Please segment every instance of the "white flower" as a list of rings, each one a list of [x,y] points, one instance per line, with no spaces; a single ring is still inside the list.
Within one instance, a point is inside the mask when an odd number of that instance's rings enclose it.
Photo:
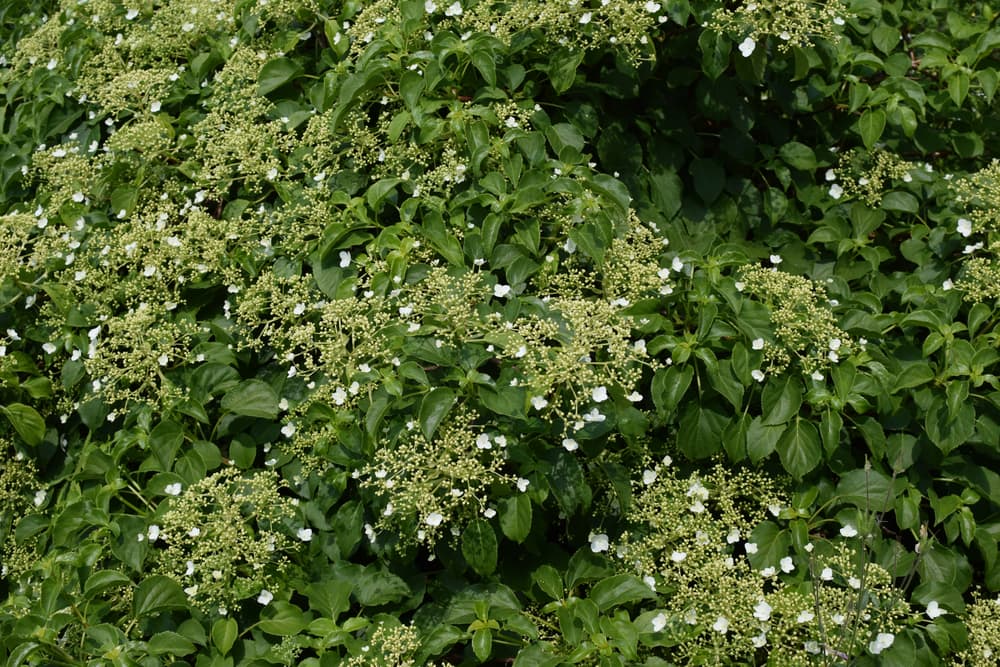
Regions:
[[[845,25],[845,20],[841,17],[835,17],[833,20],[834,24],[841,26]]]
[[[596,553],[609,551],[609,540],[607,534],[595,534],[591,533],[589,537],[590,545],[591,550]]]
[[[48,354],[54,354],[58,349],[56,345],[50,342],[47,342],[42,345],[43,350]]]
[[[582,417],[585,422],[603,422],[606,420],[606,416],[600,413],[596,408],[592,408],[589,412],[583,415]]]
[[[969,237],[972,233],[972,224],[970,220],[963,218],[959,218],[957,222],[957,232],[959,233],[964,237]]]
[[[665,614],[661,612],[656,616],[652,620],[652,624],[653,632],[660,632],[665,628],[667,623],[667,619]]]
[[[496,516],[497,512],[494,508],[487,508],[483,513],[486,518],[490,519]]]
[[[437,10],[437,5],[431,0],[425,0],[424,6],[426,13],[431,14]]]
[[[579,445],[577,441],[571,438],[566,438],[562,440],[562,445],[567,451],[572,452],[578,449]]]
[[[657,478],[657,472],[650,469],[644,470],[642,480],[644,485],[650,485],[654,483]]]
[[[514,129],[518,127],[518,122],[512,115],[505,120],[506,127]],[[567,250],[568,253],[572,251]]]
[[[298,539],[304,542],[308,542],[312,540],[313,535],[313,531],[309,528],[301,528],[297,530],[297,535]]]
[[[826,181],[835,181],[837,176],[835,170],[831,168],[826,171],[824,176]]]
[[[661,5],[653,0],[650,0],[645,3],[644,8],[648,13],[656,13],[661,9]]]
[[[656,584],[655,579],[651,576],[647,575],[643,577],[643,581],[654,593],[656,590]]]
[[[455,2],[448,7],[447,7],[445,11],[445,15],[449,17],[458,16],[463,13],[463,9],[460,2]]]
[[[715,631],[721,634],[727,634],[729,627],[729,620],[723,616],[719,616],[716,620],[712,627]]]
[[[492,448],[489,435],[485,433],[482,433],[477,436],[476,441],[476,445],[478,449],[484,449],[484,450]]]
[[[530,484],[530,480],[523,478],[519,478],[516,482],[517,487],[520,492],[525,492]]]
[[[765,342],[763,338],[757,338],[752,341],[751,345],[753,350],[763,350]]]
[[[256,599],[259,604],[266,606],[273,600],[273,594],[269,591],[263,588]]]
[[[806,623],[810,622],[814,620],[815,616],[814,612],[810,610],[804,610],[799,613],[797,620],[798,623]]]
[[[190,576],[194,574],[195,570],[195,566],[193,560],[188,560],[186,563],[186,567],[185,576]]]
[[[594,388],[591,395],[593,401],[600,403],[608,399],[608,395],[606,387],[602,385]]]
[[[839,531],[841,536],[848,538],[854,537],[858,534],[857,530],[854,526],[850,524],[846,524]]]
[[[680,563],[684,561],[687,556],[686,552],[673,551],[671,555],[671,560],[676,563]]]
[[[834,199],[839,199],[843,194],[843,188],[839,184],[835,183],[829,188],[829,196]]]
[[[933,619],[938,617],[946,613],[946,610],[942,609],[939,604],[936,600],[931,600],[927,605],[926,613],[929,618]]]
[[[146,537],[150,543],[155,543],[158,539],[160,535],[160,528],[157,524],[153,524],[148,527]]]
[[[780,560],[779,564],[782,571],[786,573],[790,573],[795,570],[795,566],[792,557],[786,556]]]
[[[747,542],[745,545],[745,550],[747,554],[756,554],[758,551],[758,544],[751,542]]]
[[[834,338],[830,340],[828,346],[831,351],[838,351],[841,347],[842,343],[839,338]]]
[[[35,494],[33,500],[34,505],[37,507],[41,506],[45,502],[46,494],[45,490],[38,490]]]
[[[776,265],[780,264],[783,260],[782,256],[775,254],[773,254],[769,256],[770,262],[775,265]]]
[[[342,268],[346,268],[350,266],[352,257],[349,251],[344,250],[339,252],[339,260],[340,258],[339,266]]]
[[[821,572],[820,576],[821,580],[825,581],[829,581],[833,580],[833,572],[831,567],[825,567]]]
[[[509,285],[497,283],[494,287],[493,293],[495,298],[503,298],[507,297],[511,290],[511,288]]]
[[[755,49],[756,45],[755,41],[748,36],[744,41],[740,43],[738,47],[743,57],[748,57],[752,54]]]
[[[541,410],[548,406],[548,401],[544,397],[540,396],[533,396],[530,400],[531,404],[537,410]]]
[[[952,280],[950,278],[945,280],[942,284],[942,289],[946,291],[950,290],[954,288],[954,284]]]
[[[752,378],[758,382],[762,382],[765,378],[764,372],[759,369],[753,369],[751,373]]]
[[[588,24],[591,20],[592,16],[592,12],[586,12],[579,18],[579,23],[584,25]]]
[[[894,641],[894,634],[888,633],[879,633],[873,641],[869,643],[868,648],[872,654],[877,655],[892,645]]]
[[[296,430],[294,423],[290,422],[281,428],[281,433],[286,437],[291,438],[294,434]]]
[[[425,523],[430,526],[435,527],[440,525],[443,522],[444,516],[437,512],[431,512],[425,519]]]
[[[179,496],[182,490],[182,485],[179,481],[165,486],[164,491],[167,494],[173,496]]]
[[[139,10],[133,8],[129,8],[126,13],[126,19],[131,21],[136,18],[139,14]]]
[[[860,589],[861,585],[860,579],[856,577],[850,577],[848,580],[848,585],[852,588],[856,590]]]
[[[632,392],[632,393],[626,396],[627,400],[634,403],[637,402],[641,402],[643,399],[643,395],[635,391]]]
[[[764,600],[760,600],[754,608],[754,617],[761,621],[767,621],[770,617],[773,608]]]

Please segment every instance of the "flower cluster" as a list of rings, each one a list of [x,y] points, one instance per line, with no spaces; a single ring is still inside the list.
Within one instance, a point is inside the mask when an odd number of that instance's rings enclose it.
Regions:
[[[850,353],[853,344],[850,336],[837,325],[823,286],[801,277],[771,268],[750,265],[742,270],[739,286],[745,291],[761,300],[769,308],[776,341],[755,341],[754,348],[762,348],[765,362],[773,372],[783,372],[795,358],[805,374],[816,374],[833,364],[838,363],[841,357]]]
[[[975,598],[973,602],[967,606],[963,620],[969,632],[969,647],[957,654],[957,660],[955,664],[972,666],[994,664],[1000,656],[1000,598],[993,598],[983,597],[980,592]],[[927,611],[930,612],[930,604]]]
[[[376,541],[383,531],[402,548],[416,544],[434,545],[445,535],[457,536],[466,523],[482,515],[490,509],[491,489],[498,485],[507,487],[508,495],[515,485],[515,479],[503,472],[510,436],[476,425],[477,414],[459,405],[439,427],[430,441],[425,438],[417,421],[410,420],[374,453],[371,461],[355,474],[362,487],[374,495],[381,512],[374,525],[365,528],[370,540]]]
[[[280,581],[286,554],[296,542],[285,532],[295,513],[293,503],[279,493],[280,481],[274,472],[259,472],[245,478],[237,469],[229,468],[212,474],[185,488],[168,500],[167,508],[157,524],[151,524],[145,534],[139,536],[155,546],[165,542],[165,548],[157,552],[158,570],[180,583],[192,604],[208,612],[224,614]]]
[[[32,460],[19,453],[14,454],[10,441],[0,440],[0,451],[4,452],[0,464],[0,559],[2,563],[1,580],[14,580],[20,573],[29,570],[37,557],[32,547],[15,539],[14,532],[20,520],[33,508],[43,505],[47,499],[47,494],[38,481],[36,468]]]
[[[880,149],[869,151],[854,149],[840,155],[837,168],[828,170],[825,174],[826,181],[830,182],[829,193],[833,199],[860,199],[870,206],[878,207],[886,191],[891,188],[894,182],[908,183],[913,181],[913,174],[917,171],[915,165],[886,150]]]
[[[848,16],[847,6],[840,0],[830,0],[823,2],[812,2],[808,0],[793,0],[786,2],[775,0],[743,0],[735,9],[719,8],[713,15],[708,27],[716,31],[725,33],[737,39],[744,38],[738,47],[745,58],[752,54],[759,42],[769,37],[777,39],[777,48],[783,52],[794,46],[799,47],[811,45],[818,39],[839,40],[839,27],[844,25]]]

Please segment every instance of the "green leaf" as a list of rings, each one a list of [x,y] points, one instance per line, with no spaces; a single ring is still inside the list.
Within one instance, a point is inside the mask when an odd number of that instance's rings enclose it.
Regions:
[[[532,502],[527,494],[519,494],[499,501],[499,521],[502,532],[507,538],[515,542],[520,543],[524,541],[530,532],[532,519]]]
[[[876,470],[870,469],[857,469],[843,474],[836,488],[836,495],[841,502],[853,505],[866,512],[885,512],[894,506],[895,495],[891,478]]]
[[[601,611],[605,611],[619,605],[638,600],[656,598],[655,594],[650,587],[637,577],[629,574],[619,574],[601,580],[593,586],[589,594],[589,599],[596,603]]]
[[[858,122],[858,128],[865,146],[870,150],[872,149],[883,133],[886,122],[886,113],[881,109],[868,109],[863,113]]]
[[[899,30],[891,26],[881,23],[872,32],[872,40],[874,45],[881,51],[886,54],[891,53],[899,42],[901,38],[901,34]]]
[[[492,650],[492,633],[490,628],[479,628],[473,633],[472,642],[473,651],[477,659],[481,662],[486,662],[490,657]]]
[[[651,386],[653,402],[661,416],[666,416],[674,411],[690,385],[695,372],[691,366],[685,365],[683,366],[673,366],[658,369],[654,375]]]
[[[722,434],[728,422],[728,417],[712,408],[692,402],[683,409],[678,428],[678,445],[681,451],[688,457],[692,459],[702,459],[710,457],[721,449],[722,441]]]
[[[410,588],[402,578],[385,570],[368,565],[356,578],[353,593],[358,602],[365,606],[377,606],[401,600],[412,593]]]
[[[221,400],[221,407],[225,411],[240,415],[268,419],[275,419],[279,414],[279,398],[276,392],[269,384],[257,379],[250,379],[242,382],[224,395]]]
[[[547,70],[548,76],[557,95],[566,92],[574,83],[578,66],[582,63],[585,53],[583,49],[574,49],[562,48],[555,52],[550,59]]]
[[[262,67],[258,76],[257,94],[263,96],[277,89],[302,74],[303,70],[300,65],[288,58],[282,57],[270,60]]]
[[[412,112],[415,108],[424,89],[425,81],[424,77],[418,71],[407,70],[400,76],[399,89],[400,95],[408,109]]]
[[[780,157],[790,166],[797,169],[805,171],[814,171],[817,167],[817,163],[814,151],[809,147],[799,142],[791,141],[783,145],[779,151]]]
[[[563,513],[570,517],[578,510],[589,507],[592,496],[591,490],[587,483],[581,466],[574,456],[567,452],[560,449],[553,454],[555,460],[549,473],[550,487]]]
[[[290,636],[295,635],[308,626],[310,618],[295,605],[285,601],[274,601],[269,605],[270,613],[268,617],[260,620],[257,625],[263,632],[278,636]]]
[[[532,572],[531,578],[540,589],[553,600],[561,600],[564,594],[563,581],[558,571],[550,565],[544,564]]]
[[[811,423],[796,416],[794,421],[787,427],[778,442],[776,447],[784,469],[796,478],[800,478],[812,470],[822,462],[822,449],[816,427]]]
[[[211,632],[212,641],[221,654],[224,656],[231,650],[238,636],[239,629],[236,620],[231,617],[227,618],[220,618],[213,624]]]
[[[468,525],[462,534],[461,548],[463,556],[468,564],[479,574],[483,576],[491,574],[496,568],[498,556],[498,548],[496,535],[491,525],[486,521],[477,519]]]
[[[147,646],[149,653],[153,655],[162,655],[166,654],[182,656],[192,653],[196,650],[195,644],[189,639],[173,631],[161,631],[155,635],[148,641]]]
[[[892,211],[896,211],[916,214],[919,210],[919,202],[916,197],[907,192],[899,191],[888,192],[883,198],[881,205],[884,210]]]
[[[171,609],[182,609],[187,607],[188,601],[179,583],[164,575],[154,575],[144,580],[136,587],[133,597],[133,616],[139,618],[155,612]]]
[[[970,85],[970,77],[966,72],[960,71],[950,76],[948,80],[948,89],[949,95],[956,106],[961,106],[968,94]]]
[[[826,410],[823,415],[820,426],[820,435],[823,448],[829,458],[840,444],[840,436],[843,425],[843,420],[839,412],[831,410]]]
[[[419,413],[419,423],[423,434],[427,441],[431,441],[435,432],[454,404],[456,399],[455,391],[446,387],[438,387],[427,393],[421,402]]]
[[[12,403],[0,409],[6,416],[18,434],[27,445],[38,446],[43,440],[46,428],[44,420],[34,408],[20,403]]]
[[[98,570],[90,575],[87,579],[84,588],[84,596],[88,599],[93,599],[93,597],[110,588],[130,585],[131,581],[126,575],[121,572],[114,570]]]
[[[748,455],[753,463],[757,463],[766,458],[776,449],[778,441],[785,430],[785,424],[771,425],[765,425],[759,416],[752,419],[746,431],[746,446]]]
[[[802,403],[802,387],[801,382],[798,378],[789,376],[779,383],[770,382],[765,385],[761,397],[761,406],[763,418],[762,423],[766,425],[775,425],[787,423],[798,414]]]
[[[702,30],[698,39],[698,44],[702,52],[701,67],[703,72],[711,79],[717,79],[725,70],[728,65],[732,44],[728,38],[721,33],[711,30]]]
[[[724,169],[717,160],[697,158],[691,162],[690,168],[694,183],[695,190],[706,204],[712,204],[722,192],[725,186],[726,175]]]

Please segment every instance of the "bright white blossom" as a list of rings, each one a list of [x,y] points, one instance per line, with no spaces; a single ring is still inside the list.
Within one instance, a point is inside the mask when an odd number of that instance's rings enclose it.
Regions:
[[[927,604],[926,613],[929,618],[934,619],[946,613],[947,613],[945,609],[941,608],[936,600],[932,600]]]
[[[769,620],[773,608],[764,600],[760,600],[754,608],[754,617],[761,621],[765,621]]]
[[[743,57],[748,57],[754,52],[756,45],[755,41],[751,38],[747,37],[744,41],[740,43],[738,47]]]
[[[858,534],[857,530],[854,526],[850,524],[846,524],[839,531],[841,536],[848,538],[856,536]]]
[[[667,619],[665,614],[661,612],[656,616],[652,620],[652,627],[654,632],[661,632],[665,628],[667,623]]]
[[[430,512],[425,519],[425,523],[430,526],[434,527],[438,526],[443,522],[444,516],[437,512]]]
[[[879,633],[873,641],[869,643],[868,648],[873,655],[877,655],[892,645],[894,641],[894,634],[888,633]]]
[[[273,594],[269,591],[265,589],[262,589],[259,594],[256,600],[259,604],[267,606],[273,599]]]
[[[596,553],[609,551],[609,537],[605,534],[597,534],[591,533],[589,537],[590,545],[591,550]]]

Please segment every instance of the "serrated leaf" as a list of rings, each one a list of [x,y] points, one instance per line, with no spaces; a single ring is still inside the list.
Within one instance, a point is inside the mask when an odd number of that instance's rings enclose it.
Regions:
[[[777,443],[776,447],[784,469],[796,478],[800,478],[818,466],[822,461],[822,449],[817,431],[813,424],[803,419],[797,417],[788,426]]]
[[[451,409],[455,402],[455,393],[452,389],[445,387],[438,387],[427,393],[421,402],[419,413],[419,422],[422,433],[427,440],[431,441],[438,427]]]
[[[550,59],[547,70],[548,76],[557,95],[566,92],[574,83],[578,66],[582,63],[585,53],[583,49],[573,49],[563,48],[555,52]]]
[[[87,579],[84,588],[84,596],[88,599],[110,588],[128,585],[132,582],[124,573],[114,570],[98,570],[90,575]]]
[[[273,388],[261,380],[252,379],[244,381],[226,393],[222,398],[220,403],[223,410],[240,415],[268,419],[275,419],[279,414],[279,397]]]
[[[257,91],[258,95],[266,95],[289,82],[303,73],[302,66],[288,58],[280,57],[271,60],[264,64],[259,73]]]
[[[530,497],[525,494],[519,494],[499,501],[499,521],[502,532],[509,539],[515,542],[520,543],[524,541],[530,532],[532,519],[532,506]]]
[[[477,519],[468,525],[462,534],[461,546],[462,554],[466,561],[476,572],[482,576],[490,575],[496,568],[498,556],[497,541],[495,533],[491,525],[486,521]]]
[[[648,585],[634,575],[626,574],[619,574],[601,580],[592,587],[588,597],[597,604],[600,611],[606,611],[616,606],[637,600],[655,598],[655,594]]]
[[[195,644],[189,639],[173,631],[161,631],[152,637],[147,644],[147,649],[151,655],[163,655],[168,654],[182,656],[194,652],[196,649]]]
[[[0,407],[0,411],[4,413],[18,434],[27,445],[34,446],[40,445],[44,437],[46,428],[44,420],[35,409],[27,405],[19,403],[12,403],[4,407]]]
[[[881,109],[868,109],[863,113],[858,122],[859,132],[866,147],[870,150],[874,147],[875,143],[880,139],[884,130],[886,122],[886,113]]]
[[[164,575],[154,575],[142,581],[136,588],[133,597],[133,616],[137,618],[145,616],[155,612],[171,609],[181,609],[187,607],[188,601],[179,583]]]
[[[220,618],[212,625],[211,635],[213,643],[224,657],[232,648],[238,636],[239,629],[236,620],[231,618]]]

